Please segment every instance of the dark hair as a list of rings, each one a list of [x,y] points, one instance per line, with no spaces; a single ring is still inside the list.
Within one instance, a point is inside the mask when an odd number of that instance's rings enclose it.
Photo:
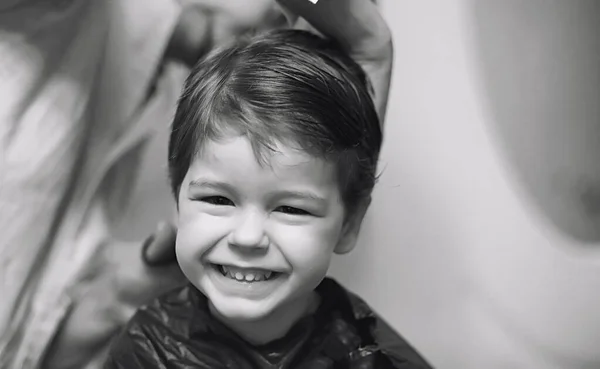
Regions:
[[[205,140],[217,140],[233,133],[247,136],[259,162],[265,163],[265,155],[272,151],[278,142],[296,145],[311,155],[335,162],[342,198],[348,214],[362,200],[369,197],[376,182],[377,163],[382,141],[381,127],[369,90],[368,80],[363,70],[332,41],[323,39],[306,31],[292,30],[276,30],[238,41],[229,47],[213,52],[195,66],[186,81],[174,118],[169,145],[169,171],[172,190],[177,198],[183,180],[195,156],[200,154]]]

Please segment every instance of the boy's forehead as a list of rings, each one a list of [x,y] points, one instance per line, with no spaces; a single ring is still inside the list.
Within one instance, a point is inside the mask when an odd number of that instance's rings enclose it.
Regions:
[[[319,184],[328,184],[336,179],[335,165],[327,160],[313,156],[294,145],[277,142],[270,148],[265,148],[257,152],[247,137],[243,136],[236,137],[229,137],[217,140],[207,140],[197,154],[192,164],[192,169],[195,167],[199,169],[215,171],[225,174],[242,176],[257,175],[273,175],[281,179],[297,179],[310,180]]]
[[[248,160],[252,159],[259,165],[265,165],[269,167],[278,166],[285,167],[289,166],[310,165],[316,165],[327,166],[328,162],[320,158],[311,155],[297,145],[291,142],[272,141],[269,146],[253,145],[247,137],[242,135],[237,135],[216,139],[206,140],[203,144],[196,157],[197,160],[210,162],[218,164],[231,160],[239,160],[241,157]]]

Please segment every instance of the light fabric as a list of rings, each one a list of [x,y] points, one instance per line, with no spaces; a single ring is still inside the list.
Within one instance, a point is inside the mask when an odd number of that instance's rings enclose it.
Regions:
[[[111,232],[112,224],[123,211],[131,191],[143,144],[157,124],[167,124],[169,108],[152,87],[161,64],[164,51],[179,14],[180,6],[173,0],[116,0],[108,1],[74,0],[51,1],[27,0],[0,10],[0,294],[0,368],[36,368],[56,331],[76,296],[71,295],[85,264]]]

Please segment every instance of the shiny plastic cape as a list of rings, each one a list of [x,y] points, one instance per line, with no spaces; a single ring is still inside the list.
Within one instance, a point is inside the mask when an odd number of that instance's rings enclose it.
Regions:
[[[264,346],[251,346],[210,315],[207,300],[204,295],[190,285],[172,292],[139,310],[116,339],[104,368],[141,369],[159,368],[164,369],[200,368],[205,369],[335,369],[428,369],[432,367],[399,335],[395,332],[358,297],[346,290],[334,280],[327,278],[315,289],[321,297],[321,305],[315,313],[298,322],[285,337]]]

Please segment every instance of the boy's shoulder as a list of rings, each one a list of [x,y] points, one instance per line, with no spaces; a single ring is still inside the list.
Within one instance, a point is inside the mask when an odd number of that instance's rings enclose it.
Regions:
[[[197,308],[202,306],[202,299],[198,296],[199,292],[190,285],[184,285],[167,293],[138,309],[130,320],[113,341],[109,352],[109,356],[105,364],[104,368],[118,368],[127,369],[160,367],[156,365],[161,362],[168,362],[170,353],[174,353],[175,357],[181,354],[172,351],[189,345],[191,339],[196,332],[200,333],[207,330],[208,309]],[[222,367],[215,364],[214,368]]]
[[[351,322],[354,330],[360,336],[362,348],[359,350],[362,357],[377,353],[381,353],[393,362],[394,368],[403,369],[429,369],[433,368],[426,361],[410,344],[406,339],[399,334],[358,295],[350,291],[331,278],[326,278],[319,287],[319,292],[326,302],[333,305],[334,317],[340,313],[345,316],[345,320]]]
[[[222,328],[210,315],[206,298],[190,284],[162,296],[146,306],[138,310],[114,342],[105,368],[146,368],[159,367],[157,363],[166,363],[178,358],[190,365],[215,368],[230,368],[224,363],[236,361],[236,356],[254,355],[245,345],[233,345],[234,341]],[[316,288],[323,302],[314,317],[310,343],[305,344],[302,356],[335,362],[339,360],[349,360],[353,367],[367,368],[424,369],[431,368],[402,336],[398,334],[357,295],[349,291],[332,279],[327,278]]]
[[[197,296],[198,292],[190,285],[186,285],[175,289],[155,299],[148,304],[139,308],[127,324],[126,330],[131,330],[137,327],[151,327],[157,329],[157,326],[176,334],[185,334],[188,329],[193,329],[195,321],[202,322],[204,317],[197,315],[207,311],[201,308],[200,309],[202,300]]]

